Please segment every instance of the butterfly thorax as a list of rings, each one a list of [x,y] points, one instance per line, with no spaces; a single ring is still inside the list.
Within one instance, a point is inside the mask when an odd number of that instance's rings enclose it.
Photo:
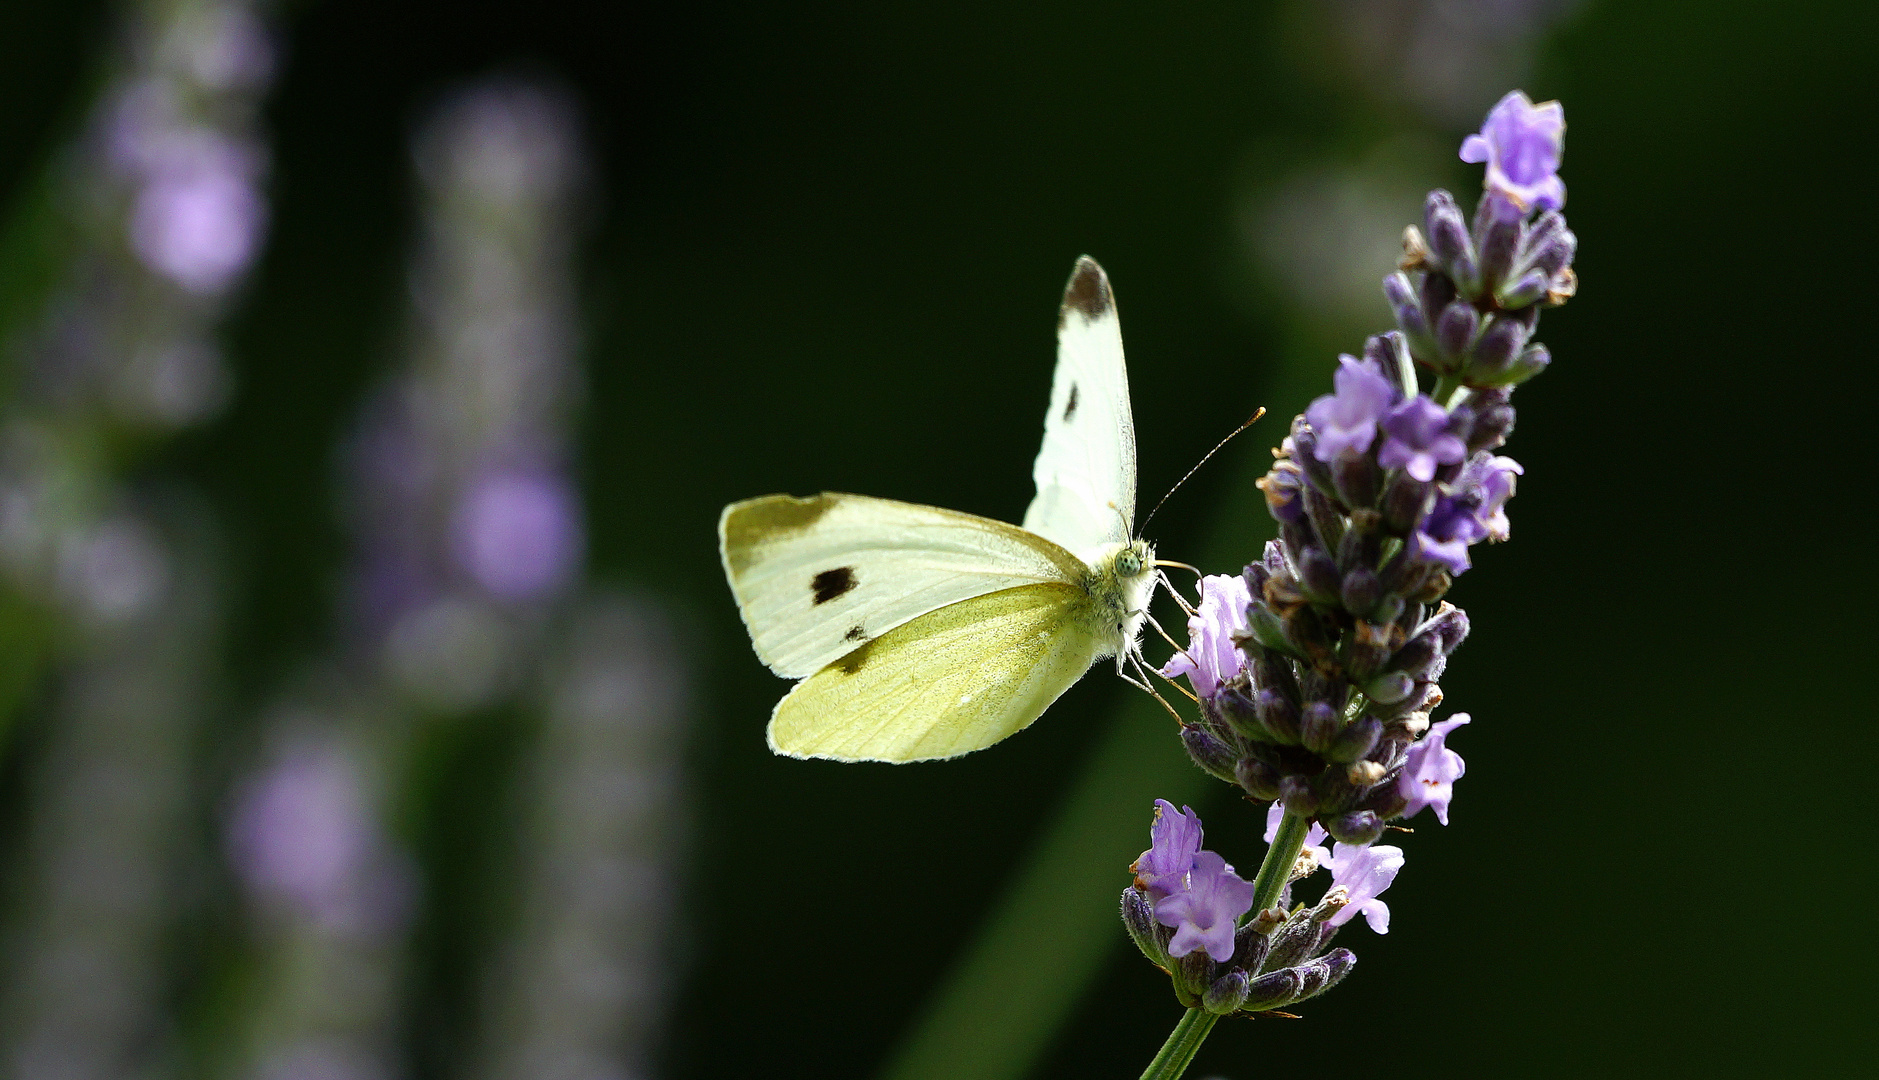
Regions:
[[[1102,657],[1136,649],[1155,579],[1153,569],[1153,546],[1145,540],[1135,540],[1127,543],[1113,543],[1083,554],[1082,558],[1093,570],[1088,589],[1092,601],[1109,614],[1108,625],[1114,629],[1105,635],[1106,641]]]

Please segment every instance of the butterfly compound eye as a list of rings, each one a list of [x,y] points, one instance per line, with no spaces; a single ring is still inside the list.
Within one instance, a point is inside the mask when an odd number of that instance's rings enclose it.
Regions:
[[[1131,578],[1141,573],[1144,565],[1141,555],[1133,549],[1126,549],[1117,555],[1115,566],[1116,572],[1120,577]]]

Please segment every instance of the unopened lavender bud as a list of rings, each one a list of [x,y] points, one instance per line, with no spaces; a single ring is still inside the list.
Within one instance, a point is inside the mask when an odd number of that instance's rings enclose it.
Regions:
[[[1177,997],[1183,1005],[1192,1008],[1200,1007],[1203,996],[1212,983],[1215,963],[1204,949],[1196,949],[1172,960],[1171,973]]]
[[[1270,946],[1263,966],[1266,970],[1276,972],[1293,967],[1314,953],[1323,939],[1324,929],[1318,919],[1314,919],[1310,911],[1302,911],[1292,915],[1270,935]]]
[[[1341,720],[1338,710],[1327,702],[1315,701],[1306,704],[1301,713],[1301,741],[1306,748],[1321,754],[1328,750],[1340,730]]]
[[[1297,969],[1289,967],[1260,976],[1251,983],[1242,1007],[1247,1010],[1255,1012],[1278,1008],[1291,1003],[1303,989],[1304,979]]]
[[[1556,211],[1546,211],[1531,224],[1523,241],[1520,259],[1521,264],[1549,275],[1557,274],[1571,264],[1576,253],[1577,236],[1567,228],[1564,217]]]
[[[1414,691],[1416,679],[1402,671],[1394,671],[1383,674],[1364,685],[1364,694],[1373,702],[1384,705],[1391,705],[1402,701]]]
[[[1235,779],[1239,786],[1255,799],[1269,801],[1279,798],[1281,777],[1276,769],[1255,757],[1249,756],[1240,759],[1235,768]]]
[[[1430,327],[1420,304],[1416,288],[1406,273],[1395,272],[1383,280],[1383,290],[1386,300],[1390,305],[1397,323],[1403,332],[1412,339],[1425,339],[1430,333]]]
[[[1329,491],[1332,487],[1328,462],[1321,461],[1317,453],[1319,444],[1318,433],[1311,427],[1304,414],[1294,417],[1289,437],[1296,447],[1292,459],[1299,467],[1311,484],[1322,491]]]
[[[1382,476],[1375,462],[1367,455],[1340,458],[1332,464],[1332,477],[1335,488],[1346,507],[1368,507],[1374,503]],[[1327,543],[1332,543],[1331,538],[1326,537]]]
[[[1479,279],[1473,245],[1462,211],[1447,191],[1439,189],[1430,193],[1425,204],[1425,227],[1430,255],[1439,267],[1454,280],[1464,293],[1472,293]]]
[[[1309,817],[1315,814],[1318,808],[1318,800],[1308,779],[1298,775],[1289,775],[1282,778],[1279,788],[1279,797],[1287,812],[1300,817]]]
[[[1377,504],[1383,520],[1392,533],[1407,534],[1432,508],[1436,494],[1433,484],[1415,479],[1405,470],[1395,470]]]
[[[1342,727],[1324,755],[1333,762],[1354,762],[1368,756],[1381,738],[1384,724],[1373,716],[1365,715]]]
[[[1417,289],[1419,303],[1424,313],[1432,320],[1458,296],[1453,280],[1441,274],[1424,274]]]
[[[1327,550],[1335,550],[1341,542],[1346,525],[1342,510],[1334,500],[1335,484],[1325,487],[1309,486],[1301,492],[1306,518],[1311,528]],[[1302,527],[1281,521],[1281,536],[1293,550],[1311,543],[1310,539],[1299,535],[1297,529]]]
[[[1297,707],[1287,695],[1274,688],[1263,688],[1255,694],[1254,702],[1256,711],[1261,723],[1275,741],[1283,744],[1296,745],[1301,738],[1300,717]]]
[[[1454,651],[1466,638],[1470,630],[1470,624],[1466,611],[1445,602],[1433,616],[1418,629],[1417,636],[1432,635],[1439,639],[1439,651],[1445,655]]]
[[[1271,931],[1283,922],[1284,914],[1276,909],[1269,909],[1251,918],[1236,931],[1234,955],[1231,963],[1234,968],[1250,973],[1257,973],[1267,954],[1271,945],[1270,937]],[[1268,919],[1272,914],[1278,917]]]
[[[1281,1004],[1293,1004],[1322,994],[1341,982],[1355,965],[1356,957],[1347,949],[1339,948],[1299,966],[1286,970],[1296,973],[1296,980],[1289,983],[1292,996]],[[1256,1006],[1255,1001],[1262,994],[1259,985],[1266,978],[1262,976],[1249,990],[1244,1008],[1252,1010],[1279,1007],[1275,1005]],[[1274,975],[1285,974],[1274,971]]]
[[[1522,210],[1504,195],[1494,190],[1488,190],[1478,205],[1474,225],[1474,237],[1481,282],[1484,287],[1493,288],[1504,278],[1513,265],[1524,229]]]
[[[1248,609],[1248,635],[1262,647],[1288,653],[1294,652],[1286,636],[1282,621],[1266,606],[1256,602]]]
[[[1235,768],[1241,754],[1220,738],[1198,726],[1183,726],[1181,734],[1183,744],[1196,764],[1211,775],[1231,783],[1237,783]]]
[[[1414,367],[1403,332],[1390,331],[1367,338],[1362,357],[1376,365],[1390,381],[1400,399],[1415,398],[1418,388]]]
[[[1504,385],[1513,386],[1524,382],[1540,373],[1550,364],[1550,351],[1543,345],[1535,345],[1521,354],[1506,371],[1499,381]]]
[[[1228,732],[1236,735],[1256,737],[1263,735],[1252,699],[1239,685],[1222,685],[1217,687],[1213,695],[1202,699],[1202,713],[1204,717],[1210,714],[1217,720],[1213,730],[1221,731],[1224,739]]]
[[[1124,889],[1121,898],[1121,915],[1130,938],[1147,959],[1166,971],[1172,964],[1167,952],[1167,943],[1173,931],[1157,922],[1154,911],[1154,902],[1150,895],[1133,887]]]
[[[1342,583],[1341,577],[1336,563],[1327,552],[1313,545],[1296,552],[1300,582],[1309,598],[1318,603],[1334,603],[1338,599]]]
[[[1373,617],[1376,622],[1383,623],[1395,623],[1402,615],[1406,606],[1406,602],[1401,596],[1386,594],[1379,603]]]
[[[1382,595],[1381,583],[1376,573],[1367,567],[1360,566],[1344,575],[1340,588],[1340,597],[1346,611],[1359,618],[1368,616],[1375,608]]]
[[[1482,332],[1472,351],[1472,366],[1488,373],[1496,373],[1507,368],[1525,346],[1533,328],[1529,320],[1502,315],[1494,317]]]
[[[1233,970],[1213,982],[1203,994],[1201,1004],[1208,1012],[1218,1015],[1228,1015],[1236,1011],[1244,1004],[1251,980],[1245,971]]]
[[[1452,359],[1466,355],[1479,327],[1480,319],[1479,312],[1467,300],[1457,299],[1441,309],[1434,328],[1435,341],[1445,357]]]
[[[1494,449],[1504,445],[1515,424],[1516,414],[1510,403],[1511,388],[1499,387],[1478,390],[1470,401],[1476,417],[1468,439],[1469,454],[1485,449]]]
[[[1361,846],[1370,844],[1380,837],[1384,824],[1375,812],[1367,810],[1358,810],[1330,818],[1322,822],[1328,834],[1334,839],[1342,843]]]
[[[1554,276],[1551,272],[1535,269],[1529,269],[1510,282],[1504,284],[1496,291],[1495,300],[1502,308],[1511,310],[1526,308],[1546,298],[1552,288]]]
[[[1327,665],[1334,660],[1332,647],[1317,613],[1309,607],[1302,605],[1284,615],[1283,622],[1286,640],[1291,644],[1291,651],[1302,657],[1315,667]]]

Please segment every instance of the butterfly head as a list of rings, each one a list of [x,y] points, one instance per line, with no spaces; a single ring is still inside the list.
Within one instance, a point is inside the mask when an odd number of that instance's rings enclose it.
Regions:
[[[1117,577],[1125,581],[1137,578],[1148,571],[1153,562],[1153,548],[1147,541],[1138,539],[1133,541],[1116,553],[1113,565]]]

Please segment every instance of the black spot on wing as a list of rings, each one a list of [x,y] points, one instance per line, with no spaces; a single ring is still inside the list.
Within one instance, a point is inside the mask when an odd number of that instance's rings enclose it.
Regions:
[[[834,662],[833,666],[843,674],[849,676],[856,675],[865,665],[878,640],[864,643]]]
[[[844,636],[844,640],[855,642],[865,641],[867,636],[863,624],[857,624],[849,629]]]
[[[1078,386],[1072,382],[1069,392],[1066,405],[1061,419],[1066,423],[1070,422],[1077,409],[1079,402]]]
[[[841,567],[822,572],[816,575],[812,581],[815,606],[831,601],[853,589],[858,584],[852,567]]]
[[[1100,266],[1088,256],[1082,256],[1079,261],[1066,288],[1060,313],[1059,327],[1062,327],[1070,312],[1074,310],[1086,320],[1093,321],[1112,310],[1115,305],[1107,278]]]

